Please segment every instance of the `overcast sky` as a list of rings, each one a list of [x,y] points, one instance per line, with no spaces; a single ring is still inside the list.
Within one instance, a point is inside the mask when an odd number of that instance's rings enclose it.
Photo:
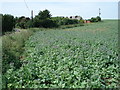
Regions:
[[[25,4],[24,0],[9,0],[11,1],[6,0],[2,0],[1,3],[0,8],[1,6],[0,12],[3,14],[11,14],[15,16],[25,16],[30,17],[30,11],[33,10],[34,12],[34,16],[37,15],[40,10],[48,9],[51,12],[52,16],[73,16],[77,15],[81,16],[85,19],[87,19],[89,18],[98,16],[99,8],[101,9],[101,14],[102,12],[101,17],[104,19],[117,19],[118,17],[118,0],[89,0],[89,3],[88,0],[25,0],[26,2],[26,4]],[[28,6],[28,8],[26,7]],[[26,5],[27,4],[27,6]]]

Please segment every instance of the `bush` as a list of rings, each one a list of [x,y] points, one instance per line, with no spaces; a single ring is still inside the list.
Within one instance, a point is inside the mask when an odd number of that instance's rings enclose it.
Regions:
[[[46,28],[58,27],[58,26],[56,22],[50,19],[46,19],[42,21],[42,26]]]
[[[61,25],[65,25],[63,23],[63,19],[65,18],[61,17],[52,17],[51,19],[56,22],[59,26]]]
[[[92,18],[88,20],[92,22],[97,22],[101,21],[101,17],[97,16],[96,18],[92,17]]]
[[[98,22],[98,20],[97,19],[92,17],[91,20],[91,22]]]
[[[25,22],[19,22],[17,25],[22,29],[26,29],[25,23],[26,24]]]
[[[99,16],[96,17],[97,21],[101,21],[101,17]]]
[[[74,24],[78,24],[78,20],[74,19],[72,19],[64,18],[63,21],[64,25]]]
[[[71,19],[62,17],[53,17],[52,19],[60,26],[61,25],[65,25],[74,24],[78,24],[79,22],[79,21],[75,19]]]
[[[16,27],[18,27],[22,29],[26,29],[32,27],[32,23],[30,19],[30,18],[22,16],[17,19],[16,20]]]
[[[26,27],[29,28],[33,27],[33,23],[32,20],[30,20],[26,23]]]
[[[84,20],[79,20],[79,21],[82,25],[84,22]]]

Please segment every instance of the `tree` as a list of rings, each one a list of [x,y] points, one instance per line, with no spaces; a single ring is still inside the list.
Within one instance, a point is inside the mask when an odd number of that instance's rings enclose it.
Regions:
[[[99,16],[98,16],[95,18],[99,21],[101,21],[101,17]]]
[[[38,16],[34,16],[36,17],[33,19],[33,26],[36,27],[41,27],[41,21]]]
[[[52,15],[50,14],[50,10],[49,12],[46,8],[46,10],[40,11],[38,14],[39,19],[44,19],[51,18]]]
[[[8,31],[12,31],[15,26],[15,20],[13,16],[8,14],[6,14],[2,16],[2,30],[3,34]]]
[[[42,27],[46,28],[57,27],[58,26],[56,22],[54,21],[56,20],[52,20],[50,12],[47,10],[42,10],[44,11],[40,11],[37,16],[36,15],[33,21],[33,26],[36,27]]]
[[[0,14],[0,37],[2,34],[2,20],[3,14]]]

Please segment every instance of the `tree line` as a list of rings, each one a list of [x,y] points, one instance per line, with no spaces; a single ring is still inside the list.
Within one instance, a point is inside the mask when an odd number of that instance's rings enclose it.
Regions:
[[[28,17],[23,16],[19,17],[15,17],[14,19],[14,16],[8,14],[2,15],[4,14],[0,14],[2,17],[2,33],[4,34],[5,32],[9,32],[13,30],[13,28],[16,28],[14,27],[25,29],[35,27],[39,28],[40,27],[47,28],[51,28],[58,27],[62,25],[66,25],[75,24],[84,23],[84,20],[80,19],[82,20],[72,19],[70,19],[66,17],[52,17],[52,16],[49,10],[45,9],[47,10],[40,11],[33,19],[31,19]],[[93,22],[101,21],[101,18],[99,17],[95,17],[97,18],[91,18],[90,21]]]

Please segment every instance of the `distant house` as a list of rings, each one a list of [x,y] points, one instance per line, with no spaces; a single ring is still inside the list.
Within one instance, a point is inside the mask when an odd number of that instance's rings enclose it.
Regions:
[[[82,20],[82,17],[80,16],[70,16],[69,19],[73,19]]]
[[[84,20],[84,23],[90,23],[92,22],[88,20]]]

